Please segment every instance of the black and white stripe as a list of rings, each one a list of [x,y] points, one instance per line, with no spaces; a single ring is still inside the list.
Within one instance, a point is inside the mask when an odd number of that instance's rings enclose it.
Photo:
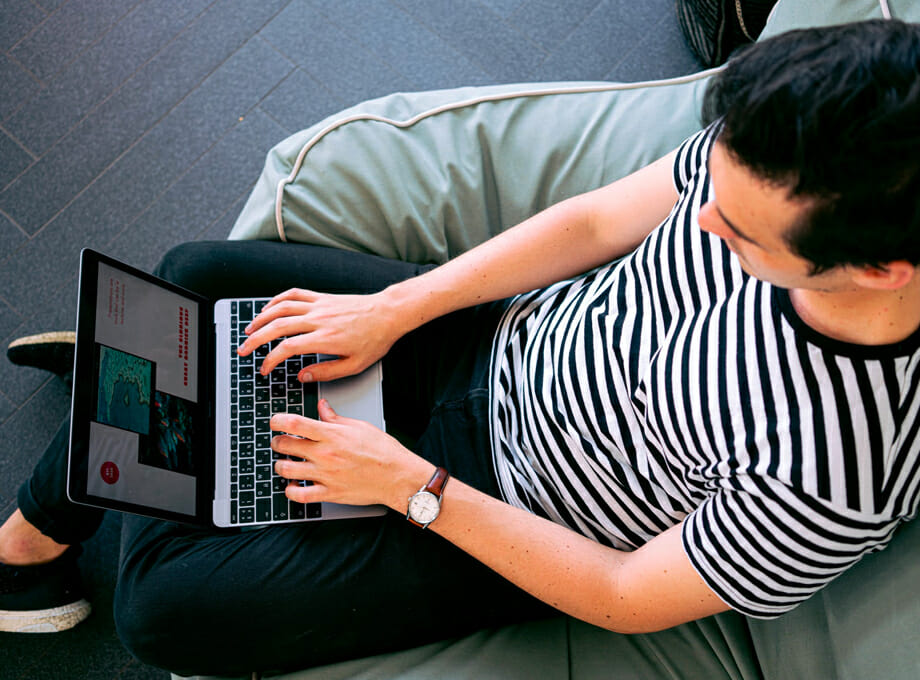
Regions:
[[[708,194],[707,157],[716,131],[708,130],[686,141],[675,160],[674,180],[682,195],[668,219],[631,255],[582,277],[519,297],[507,310],[496,338],[493,360],[492,440],[497,476],[506,499],[612,546],[632,550],[682,520],[685,550],[704,579],[731,607],[752,616],[771,617],[789,610],[870,551],[885,547],[899,521],[915,515],[920,497],[919,334],[897,345],[881,347],[847,345],[818,335],[797,317],[786,292],[746,275],[720,240],[699,230],[697,215]]]

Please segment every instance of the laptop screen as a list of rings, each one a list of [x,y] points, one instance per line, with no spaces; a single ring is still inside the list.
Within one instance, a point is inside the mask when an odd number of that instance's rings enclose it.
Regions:
[[[209,394],[200,383],[200,337],[202,330],[201,305],[196,300],[100,261],[95,271],[82,272],[95,278],[95,304],[91,314],[82,310],[81,324],[92,319],[92,362],[87,351],[77,366],[81,403],[75,402],[74,418],[83,413],[83,427],[85,471],[80,477],[88,500],[101,499],[195,517],[199,503],[201,463],[192,453],[203,446],[197,439],[208,437],[204,403]],[[86,352],[88,328],[81,327],[78,352]]]

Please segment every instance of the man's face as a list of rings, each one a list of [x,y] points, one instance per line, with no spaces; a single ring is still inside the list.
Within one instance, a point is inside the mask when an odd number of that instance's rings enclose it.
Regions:
[[[700,208],[699,223],[703,230],[721,238],[737,257],[743,270],[759,279],[785,289],[807,289],[827,291],[852,290],[853,285],[845,267],[837,267],[813,276],[810,262],[792,252],[784,237],[797,223],[809,206],[807,201],[789,198],[787,188],[772,185],[757,177],[733,158],[718,141],[713,147],[709,161],[711,184],[710,200]]]

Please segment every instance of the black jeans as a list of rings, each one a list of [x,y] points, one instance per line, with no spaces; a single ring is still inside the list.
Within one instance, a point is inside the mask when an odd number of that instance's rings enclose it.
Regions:
[[[552,611],[436,535],[411,525],[392,511],[383,517],[314,523],[249,531],[217,531],[127,515],[124,522],[121,561],[114,605],[116,624],[122,641],[140,660],[185,675],[200,673],[228,675],[299,668],[405,648],[491,626],[549,615]],[[386,423],[413,439],[416,452],[482,491],[498,497],[489,441],[488,373],[491,344],[502,304],[467,309],[438,320],[402,338],[384,360],[384,394]],[[272,295],[294,286],[334,292],[372,292],[421,272],[427,267],[311,246],[262,242],[188,243],[169,252],[158,268],[159,275],[211,298]],[[58,542],[77,543],[91,536],[101,522],[102,511],[68,503],[65,492],[66,423],[20,491],[19,502],[25,517]]]

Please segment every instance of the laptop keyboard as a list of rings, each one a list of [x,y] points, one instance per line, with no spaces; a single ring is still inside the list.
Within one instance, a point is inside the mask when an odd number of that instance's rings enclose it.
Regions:
[[[275,473],[274,462],[283,456],[271,450],[272,433],[269,422],[272,414],[282,412],[295,413],[317,418],[317,389],[315,384],[302,384],[296,377],[304,363],[314,363],[315,355],[292,357],[275,368],[270,375],[262,376],[257,369],[263,359],[280,340],[259,348],[247,357],[237,356],[236,349],[245,338],[244,329],[261,310],[268,300],[237,300],[232,302],[231,337],[231,505],[230,522],[235,525],[290,521],[321,517],[320,503],[303,504],[290,501],[283,492],[289,482]]]

